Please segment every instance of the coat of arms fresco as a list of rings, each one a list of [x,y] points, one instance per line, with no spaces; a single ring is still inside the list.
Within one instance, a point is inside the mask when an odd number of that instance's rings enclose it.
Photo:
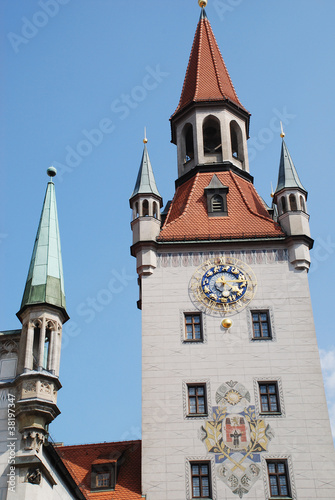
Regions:
[[[250,405],[250,393],[241,383],[230,381],[221,385],[216,393],[216,406],[212,408],[213,421],[207,421],[201,429],[201,438],[206,447],[208,452],[215,455],[216,469],[217,476],[230,488],[232,492],[242,498],[244,494],[247,494],[261,475],[261,453],[267,451],[269,443],[273,436],[273,430],[261,418],[257,418],[254,405]]]

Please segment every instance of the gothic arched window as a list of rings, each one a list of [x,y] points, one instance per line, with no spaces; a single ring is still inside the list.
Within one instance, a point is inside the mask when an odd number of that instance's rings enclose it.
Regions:
[[[185,147],[184,154],[185,163],[193,159],[194,157],[194,151],[193,130],[193,126],[189,123],[187,123],[184,127],[183,131],[184,149]]]
[[[242,162],[244,161],[243,142],[243,138],[241,129],[237,123],[236,121],[231,121],[230,124],[231,147],[232,152],[232,156]]]

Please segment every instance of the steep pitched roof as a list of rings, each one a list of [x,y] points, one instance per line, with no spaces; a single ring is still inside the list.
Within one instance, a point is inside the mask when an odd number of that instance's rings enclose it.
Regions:
[[[280,191],[285,188],[299,188],[306,192],[300,180],[292,159],[284,139],[282,141],[281,156],[279,170],[278,180],[277,187],[275,193]]]
[[[134,190],[131,196],[131,200],[136,194],[153,194],[159,197],[161,197],[156,185],[156,183],[153,172],[146,144],[145,143],[142,158]]]
[[[56,201],[55,189],[53,181],[49,181],[47,187],[41,215],[34,246],[22,301],[20,312],[28,306],[38,304],[49,304],[63,309],[66,315],[66,308],[63,271],[59,230]]]
[[[279,225],[271,219],[263,202],[251,182],[247,181],[231,171],[216,173],[218,180],[230,189],[227,195],[228,216],[213,217],[208,215],[206,199],[204,190],[209,184],[213,177],[213,172],[199,172],[187,181],[178,186],[168,214],[157,241],[173,241],[218,239],[267,238],[283,237],[284,235]]]
[[[211,26],[203,9],[196,31],[189,61],[179,104],[173,116],[188,104],[192,102],[207,101],[223,101],[227,100],[231,101],[239,107],[246,111],[239,100],[230,77],[214,35]]]
[[[137,500],[142,499],[141,490],[141,441],[131,441],[69,446],[57,446],[56,449],[64,464],[86,498],[90,500]],[[104,464],[118,461],[118,472],[115,491],[91,491],[91,473],[92,465]]]

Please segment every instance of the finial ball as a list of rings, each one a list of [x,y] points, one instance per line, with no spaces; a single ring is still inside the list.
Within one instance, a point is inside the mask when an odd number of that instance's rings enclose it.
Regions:
[[[52,167],[49,167],[47,170],[47,175],[50,177],[55,177],[57,175],[57,171],[56,168]]]
[[[283,131],[280,135],[281,138],[284,138],[285,137],[285,133]]]
[[[228,329],[231,327],[233,323],[231,319],[227,318],[223,319],[221,323],[223,327],[223,328]]]
[[[147,144],[148,143],[148,139],[146,138],[144,138],[143,141],[144,144]]]
[[[198,0],[199,5],[202,9],[203,8],[207,6],[207,0]]]

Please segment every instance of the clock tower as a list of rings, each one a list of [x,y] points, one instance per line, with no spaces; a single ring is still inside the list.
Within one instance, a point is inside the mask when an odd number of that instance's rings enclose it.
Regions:
[[[300,180],[287,146],[283,139],[278,181],[271,209],[266,205],[255,189],[248,161],[249,113],[239,100],[204,10],[207,2],[200,1],[201,15],[196,31],[179,104],[171,117],[172,142],[177,146],[178,175],[174,197],[161,215],[158,210],[162,200],[157,188],[146,145],[134,191],[131,198],[133,239],[132,254],[136,257],[140,288],[139,306],[142,312],[142,491],[147,500],[216,499],[335,499],[335,458],[315,333],[307,276],[313,242],[310,236],[307,193]]]

